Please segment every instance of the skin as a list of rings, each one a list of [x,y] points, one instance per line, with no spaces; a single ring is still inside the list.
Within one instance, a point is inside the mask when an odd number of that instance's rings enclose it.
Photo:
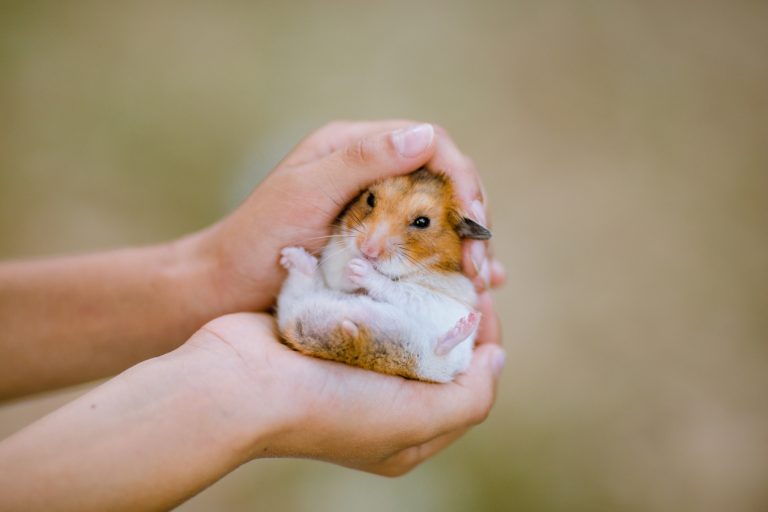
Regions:
[[[429,127],[402,132],[417,125],[406,120],[371,123],[336,123],[322,128],[300,143],[236,211],[210,228],[167,244],[84,256],[0,264],[0,397],[9,398],[126,371],[0,443],[0,467],[14,467],[0,482],[0,509],[116,510],[165,509],[183,501],[246,461],[265,456],[310,457],[384,475],[403,474],[485,418],[493,402],[495,383],[504,361],[496,317],[488,293],[480,294],[483,317],[478,347],[470,370],[454,383],[440,386],[401,379],[302,356],[279,344],[270,315],[236,311],[264,311],[272,305],[284,276],[277,259],[282,246],[303,245],[319,249],[341,207],[361,190],[380,178],[406,173],[423,165],[451,176],[467,211],[483,197],[476,173],[442,130]],[[483,278],[476,262],[464,263],[481,288],[504,279],[501,271]],[[484,258],[480,269],[494,266]]]
[[[406,380],[304,356],[276,342],[272,318],[264,314],[243,313],[221,317],[208,324],[179,349],[136,366],[0,443],[0,465],[15,468],[0,480],[0,508],[10,510],[136,510],[169,508],[187,499],[243,463],[259,457],[308,457],[387,476],[400,476],[453,441],[468,428],[484,420],[492,406],[499,369],[498,327],[495,319],[485,325],[484,344],[478,348],[471,369],[452,384],[438,385]],[[486,308],[486,317],[493,318],[492,309]]]
[[[176,349],[204,323],[225,314],[243,311],[264,311],[272,306],[286,272],[279,266],[279,251],[286,246],[303,246],[315,251],[321,248],[330,232],[329,226],[344,205],[361,191],[381,178],[405,174],[421,166],[445,173],[453,179],[461,208],[472,218],[485,217],[485,206],[477,207],[483,195],[476,169],[438,126],[424,148],[407,157],[398,152],[394,140],[416,124],[407,120],[357,123],[337,122],[321,128],[301,142],[233,213],[209,228],[174,241],[153,246],[47,260],[0,263],[0,361],[14,361],[0,367],[0,400],[110,376],[146,359]],[[503,269],[486,257],[488,243],[475,241],[464,244],[464,270],[480,290],[503,283]],[[487,270],[494,265],[499,270],[492,274]]]

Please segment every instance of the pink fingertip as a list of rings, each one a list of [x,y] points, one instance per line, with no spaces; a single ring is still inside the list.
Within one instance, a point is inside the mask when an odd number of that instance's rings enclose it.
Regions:
[[[491,263],[491,281],[495,286],[499,286],[505,283],[507,278],[507,274],[506,270],[504,266],[499,260],[493,259]]]

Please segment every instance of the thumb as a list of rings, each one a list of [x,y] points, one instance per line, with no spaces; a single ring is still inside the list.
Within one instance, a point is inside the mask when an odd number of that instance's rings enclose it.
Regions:
[[[460,385],[469,390],[471,398],[465,405],[466,409],[465,418],[469,418],[469,425],[481,423],[487,416],[495,400],[499,377],[505,364],[506,355],[504,350],[496,344],[484,344],[476,348],[470,368],[456,380],[456,384]]]
[[[408,127],[364,137],[332,153],[315,164],[320,166],[321,172],[312,172],[311,176],[317,185],[338,196],[339,201],[345,204],[363,189],[379,179],[403,174],[413,171],[426,164],[435,152],[435,130],[431,124],[417,124]]]

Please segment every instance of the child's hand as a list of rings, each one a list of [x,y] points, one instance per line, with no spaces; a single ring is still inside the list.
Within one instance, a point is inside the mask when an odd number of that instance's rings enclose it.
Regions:
[[[222,317],[211,322],[177,352],[190,354],[184,367],[201,368],[194,379],[206,388],[204,394],[214,399],[219,406],[218,416],[232,421],[223,431],[232,432],[244,460],[261,457],[298,457],[318,459],[379,474],[393,476],[405,473],[455,440],[468,428],[484,420],[493,404],[497,379],[504,362],[497,319],[488,295],[483,294],[479,305],[484,317],[471,367],[453,383],[433,384],[402,379],[344,365],[310,358],[290,350],[277,341],[272,317],[245,313]]]
[[[454,180],[460,201],[468,216],[483,224],[488,223],[483,191],[476,171],[471,161],[460,152],[442,129],[408,121],[354,122],[331,123],[312,134],[299,144],[231,215],[194,238],[196,251],[215,263],[207,266],[214,269],[206,288],[216,289],[215,301],[218,312],[266,309],[272,305],[284,277],[283,270],[278,266],[279,252],[285,246],[303,246],[315,251],[324,246],[330,225],[348,202],[373,182],[386,177],[408,173],[422,166],[448,174]],[[464,269],[479,289],[500,284],[504,279],[502,266],[487,257],[486,242],[465,243]]]
[[[484,315],[471,367],[453,383],[434,385],[311,358],[290,350],[276,341],[273,318],[266,314],[244,313],[226,315],[210,322],[178,349],[132,367],[0,443],[0,467],[14,468],[0,479],[0,509],[7,510],[71,510],[169,510],[250,459],[265,457],[296,457],[313,458],[392,477],[403,474],[459,437],[467,428],[484,420],[493,404],[498,376],[505,359],[499,344],[498,323],[487,294],[481,294],[478,307]]]

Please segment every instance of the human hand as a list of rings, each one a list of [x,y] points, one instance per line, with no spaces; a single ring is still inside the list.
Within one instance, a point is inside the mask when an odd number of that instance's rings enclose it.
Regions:
[[[504,361],[498,324],[488,293],[480,295],[479,305],[483,318],[471,367],[450,384],[435,384],[407,380],[296,353],[277,342],[273,319],[266,314],[242,313],[221,317],[208,323],[177,350],[140,363],[0,442],[0,466],[15,469],[0,479],[0,510],[168,510],[244,463],[258,457],[301,457],[318,459],[382,475],[402,475],[459,437],[467,428],[484,420],[492,406],[498,376]]]
[[[314,252],[323,246],[330,232],[330,226],[347,203],[373,182],[386,177],[408,173],[422,166],[448,174],[455,183],[459,201],[466,215],[487,226],[486,200],[477,172],[472,161],[461,153],[445,131],[432,125],[397,120],[374,122],[335,122],[317,130],[298,145],[230,216],[194,237],[196,252],[215,262],[201,267],[212,269],[202,289],[216,290],[215,297],[210,297],[221,311],[263,310],[272,305],[284,277],[284,270],[278,266],[279,252],[285,246],[303,246]],[[504,282],[504,270],[500,263],[488,257],[488,243],[481,241],[465,242],[463,254],[464,270],[480,291]]]
[[[318,459],[382,475],[395,476],[405,473],[455,440],[468,428],[483,421],[493,404],[497,379],[504,363],[504,353],[500,346],[499,325],[489,294],[481,294],[479,309],[484,314],[471,367],[450,384],[434,384],[408,380],[323,360],[314,359],[293,351],[278,342],[273,319],[263,314],[243,313],[225,316],[210,322],[176,353],[186,359],[188,368],[201,368],[194,381],[217,405],[219,417],[226,418],[242,462],[258,457],[297,457]]]

